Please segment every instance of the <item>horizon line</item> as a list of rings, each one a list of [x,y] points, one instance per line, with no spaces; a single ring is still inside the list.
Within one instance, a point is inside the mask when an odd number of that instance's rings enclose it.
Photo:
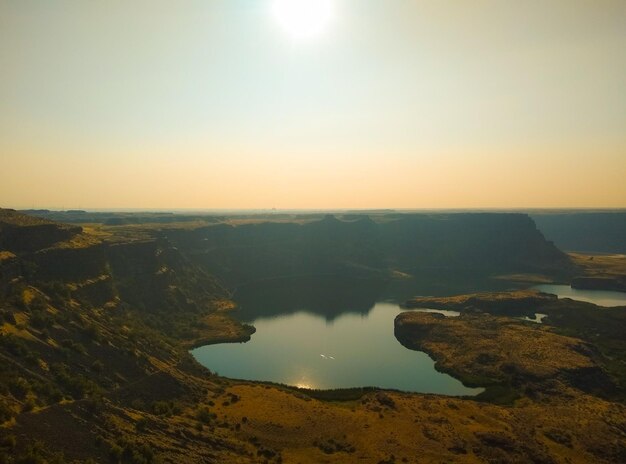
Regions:
[[[109,207],[99,208],[81,207],[69,208],[54,206],[30,207],[0,206],[5,209],[13,209],[17,211],[45,211],[65,213],[83,211],[89,213],[104,213],[108,212],[115,213],[119,212],[138,213],[144,212],[148,213],[177,213],[181,212],[192,213],[223,213],[227,212],[246,213],[292,213],[301,212],[310,213],[337,212],[341,213],[350,212],[381,212],[398,212],[459,211],[626,211],[626,206],[619,207],[603,206],[577,206],[571,207],[554,206],[500,207],[432,207],[398,208],[389,207],[373,208],[353,208],[349,207],[337,208],[232,208],[225,207],[217,208],[178,207],[170,208],[128,207]]]

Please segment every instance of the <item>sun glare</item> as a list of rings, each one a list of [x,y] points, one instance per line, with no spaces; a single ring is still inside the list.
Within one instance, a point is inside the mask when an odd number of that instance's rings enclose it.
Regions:
[[[332,20],[334,15],[334,6],[332,0],[274,0],[272,6],[272,12],[275,19],[279,25],[288,35],[294,39],[308,39],[319,37],[326,29],[328,25]]]

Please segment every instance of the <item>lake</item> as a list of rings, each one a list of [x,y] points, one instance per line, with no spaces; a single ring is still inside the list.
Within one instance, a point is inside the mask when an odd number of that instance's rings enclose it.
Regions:
[[[268,381],[306,388],[327,389],[371,386],[415,392],[436,393],[447,395],[477,395],[482,389],[468,388],[451,376],[435,371],[433,360],[425,353],[410,350],[402,346],[394,337],[394,318],[401,311],[397,304],[377,301],[367,314],[342,314],[332,320],[303,311],[251,321],[257,329],[250,342],[239,344],[225,344],[206,346],[193,350],[193,354],[200,363],[219,374],[230,378]]]
[[[425,275],[416,280],[390,282],[329,277],[283,279],[252,284],[238,289],[234,296],[240,307],[232,316],[257,327],[249,343],[209,345],[191,351],[199,362],[211,370],[229,378],[276,382],[305,388],[326,389],[373,386],[412,392],[434,393],[448,395],[477,395],[482,389],[468,388],[451,376],[435,371],[433,360],[426,354],[403,347],[394,336],[394,317],[402,311],[397,304],[415,295],[451,295],[471,292],[506,290],[511,284],[494,280],[477,280],[465,275]],[[626,294],[587,290],[574,290],[564,285],[539,285],[534,289],[607,306],[626,304]],[[458,316],[458,312],[423,309],[428,312],[438,312],[450,317]],[[541,314],[529,321],[540,323],[545,315]]]
[[[613,291],[591,290],[573,289],[568,285],[561,285],[543,284],[532,287],[542,292],[554,294],[561,298],[566,298],[593,303],[600,306],[610,307],[621,306],[626,306],[626,293]]]

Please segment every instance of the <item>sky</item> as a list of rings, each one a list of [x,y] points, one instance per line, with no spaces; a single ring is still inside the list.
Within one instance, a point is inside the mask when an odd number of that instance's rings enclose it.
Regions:
[[[302,37],[276,20],[275,0],[113,0],[99,1],[0,0],[0,206],[22,208],[266,209],[626,207],[626,2],[622,0],[475,0],[329,0],[333,15],[315,36]]]

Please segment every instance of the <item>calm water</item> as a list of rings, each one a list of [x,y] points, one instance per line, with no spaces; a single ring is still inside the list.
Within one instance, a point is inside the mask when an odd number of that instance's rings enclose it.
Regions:
[[[576,300],[588,302],[607,307],[622,306],[626,306],[626,293],[621,292],[594,290],[585,290],[573,289],[568,285],[556,285],[545,284],[532,287],[535,289],[547,293],[555,294],[560,298],[569,298]]]
[[[300,278],[259,283],[241,288],[235,295],[240,307],[235,316],[241,320],[253,324],[257,329],[250,342],[242,344],[225,344],[206,346],[193,350],[193,354],[200,363],[226,377],[252,380],[269,381],[310,388],[324,389],[372,386],[408,391],[456,395],[474,395],[483,390],[467,388],[451,376],[437,372],[432,361],[426,354],[404,348],[394,337],[394,318],[401,311],[397,304],[383,301],[403,301],[413,295],[448,295],[479,291],[501,290],[496,285],[507,285],[492,281],[473,281],[466,276],[438,275],[429,280],[425,277],[392,286],[381,282],[333,278]],[[606,306],[626,305],[626,293],[573,289],[565,285],[538,285],[535,289],[556,295]],[[458,316],[458,312],[427,309],[421,309],[426,312],[437,312],[450,317]],[[540,323],[545,315],[539,313],[535,319],[525,318],[530,321]]]
[[[394,318],[401,311],[395,303],[377,302],[365,314],[341,313],[331,319],[309,312],[299,311],[251,321],[257,329],[250,342],[242,344],[224,344],[201,347],[191,352],[200,363],[226,377],[242,379],[269,381],[310,388],[324,389],[371,386],[417,392],[438,393],[448,395],[474,395],[483,390],[468,388],[451,376],[437,372],[434,368],[434,362],[424,353],[410,350],[402,346],[394,336]]]
[[[432,313],[439,314],[443,315],[447,317],[459,317],[461,313],[457,311],[447,310],[438,309],[417,308],[412,310],[417,312]]]

